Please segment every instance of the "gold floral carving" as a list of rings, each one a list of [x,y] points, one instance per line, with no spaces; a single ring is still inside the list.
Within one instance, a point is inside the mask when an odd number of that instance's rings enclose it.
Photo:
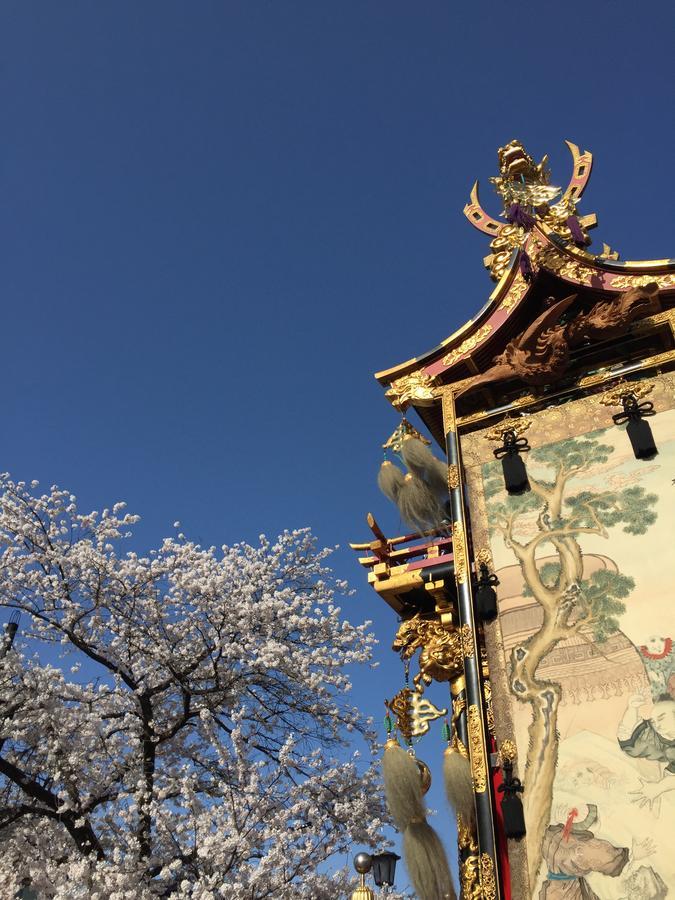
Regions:
[[[582,284],[591,285],[598,276],[598,270],[586,265],[581,261],[572,258],[555,247],[551,246],[545,246],[533,255],[538,265],[562,277],[570,279]]]
[[[492,326],[488,323],[479,328],[476,332],[447,354],[442,361],[444,366],[451,366],[462,356],[472,350],[482,342],[492,331]]]
[[[454,433],[456,430],[456,422],[454,400],[450,389],[447,389],[442,392],[442,414],[444,431]]]
[[[639,333],[652,331],[653,327],[661,324],[668,323],[673,330],[675,323],[675,309],[671,309],[663,310],[655,314],[635,323],[633,327]]]
[[[479,858],[477,854],[470,854],[464,861],[460,863],[460,876],[461,896],[462,900],[483,900],[482,888],[480,883]]]
[[[460,883],[462,900],[496,900],[497,894],[493,860],[488,853],[478,854],[478,846],[474,832],[458,814],[457,819],[458,847],[461,852],[468,853],[464,860],[460,860]]]
[[[600,384],[608,380],[611,376],[611,372],[609,367],[605,367],[599,369],[589,375],[579,378],[576,383],[578,387],[582,388],[595,385]]]
[[[433,681],[446,682],[463,672],[463,658],[462,645],[459,631],[446,629],[437,619],[423,617],[419,613],[400,624],[392,648],[405,660],[410,659],[420,647],[419,673],[414,679],[417,691],[421,694],[425,685],[429,685]]]
[[[474,643],[472,631],[469,624],[465,623],[458,628],[458,633],[461,645],[463,658],[474,658]]]
[[[672,362],[675,358],[675,351],[671,350],[653,356],[644,360],[640,361],[640,368],[645,369],[655,367]]]
[[[465,822],[459,813],[457,819],[457,838],[460,855],[465,855],[465,859],[460,859],[459,876],[462,900],[480,900],[481,896],[479,859],[478,854],[478,846],[475,833],[475,829]]]
[[[483,685],[484,689],[486,720],[489,733],[494,737],[495,735],[495,727],[494,712],[492,698],[491,684],[489,680],[486,680]]]
[[[645,381],[634,383],[622,382],[603,394],[600,398],[600,404],[607,406],[621,406],[623,397],[632,396],[639,400],[651,393],[655,386],[654,382]]]
[[[497,894],[493,860],[488,853],[482,853],[480,859],[480,874],[482,897],[486,900],[496,900]]]
[[[459,485],[459,469],[457,465],[453,464],[448,466],[448,485],[450,490],[458,489]]]
[[[478,848],[475,835],[475,829],[465,822],[462,817],[458,812],[457,817],[457,826],[458,844],[461,850],[468,850],[476,854]]]
[[[620,275],[612,279],[610,287],[613,289],[626,289],[636,287],[645,286],[651,283],[655,283],[661,288],[675,286],[675,274],[671,273],[663,273],[661,274],[639,275]]]
[[[453,548],[455,576],[458,583],[462,584],[467,582],[467,559],[464,532],[462,522],[456,521],[453,524]]]
[[[499,309],[509,311],[520,301],[527,291],[529,286],[519,273],[517,275],[506,294],[499,305]]]
[[[434,378],[422,370],[418,370],[393,381],[385,395],[396,409],[403,410],[412,403],[422,406],[432,404],[437,395],[434,386]]]
[[[490,244],[491,254],[484,259],[486,267],[490,270],[490,277],[495,281],[499,281],[508,269],[514,249],[524,247],[527,236],[525,230],[515,225],[504,224]]]
[[[468,707],[467,718],[468,735],[470,747],[470,757],[474,789],[476,793],[485,793],[487,786],[486,761],[484,754],[483,731],[480,714],[477,705],[472,704]]]
[[[511,431],[518,435],[522,434],[532,426],[532,419],[526,417],[512,418],[510,417],[503,420],[487,431],[484,436],[488,440],[501,442],[506,432]]]

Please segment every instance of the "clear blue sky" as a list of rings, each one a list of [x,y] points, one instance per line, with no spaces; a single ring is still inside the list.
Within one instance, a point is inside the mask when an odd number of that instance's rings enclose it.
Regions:
[[[596,168],[581,210],[599,213],[597,235],[629,258],[673,256],[674,79],[672,62],[673,6],[667,2],[562,4],[294,0],[222,2],[4,2],[0,6],[0,244],[3,412],[0,434],[0,469],[73,489],[84,506],[100,508],[122,498],[143,517],[139,542],[158,542],[179,518],[186,533],[205,543],[224,543],[309,524],[326,545],[367,538],[364,515],[370,509],[391,533],[399,524],[374,484],[383,441],[398,421],[370,374],[432,347],[478,310],[492,288],[480,260],[489,250],[460,214],[474,179],[482,179],[484,204],[498,212],[486,179],[496,171],[496,147],[518,136],[536,157],[549,152],[556,184],[570,173],[565,137],[594,152]],[[388,649],[395,621],[370,592],[348,548],[335,556],[335,568],[359,589],[350,614],[374,619],[381,641],[381,670],[358,682],[358,700],[376,716],[401,669]],[[440,760],[435,743],[419,755]]]

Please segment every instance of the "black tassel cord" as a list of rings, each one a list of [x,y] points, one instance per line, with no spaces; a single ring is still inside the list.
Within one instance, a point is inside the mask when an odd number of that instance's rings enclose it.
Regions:
[[[509,429],[503,433],[503,446],[494,450],[494,456],[502,461],[502,466],[506,490],[510,494],[522,494],[530,489],[526,468],[520,454],[527,452],[531,449],[526,438],[518,438],[515,431]]]

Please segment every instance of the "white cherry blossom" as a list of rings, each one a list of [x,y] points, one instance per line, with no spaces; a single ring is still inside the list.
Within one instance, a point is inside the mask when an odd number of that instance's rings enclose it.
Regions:
[[[0,663],[0,881],[10,898],[23,882],[42,897],[135,900],[144,897],[331,900],[347,894],[356,877],[343,864],[356,849],[383,845],[382,827],[385,820],[374,759],[375,739],[357,709],[346,700],[351,686],[346,667],[369,662],[374,641],[366,624],[355,626],[344,619],[337,600],[347,592],[324,565],[329,551],[319,550],[307,530],[287,532],[274,541],[204,548],[178,535],[145,554],[134,550],[128,536],[137,520],[121,502],[103,512],[79,513],[74,495],[53,486],[45,495],[4,475],[0,489],[0,606],[21,612],[20,633]],[[358,738],[366,759],[353,753]]]

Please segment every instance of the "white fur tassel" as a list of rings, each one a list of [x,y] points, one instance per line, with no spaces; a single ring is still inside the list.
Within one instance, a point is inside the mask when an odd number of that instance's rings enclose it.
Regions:
[[[412,819],[425,819],[425,806],[421,790],[420,772],[416,762],[395,740],[391,739],[386,742],[383,760],[383,770],[386,800],[391,815],[398,830],[403,832]]]
[[[425,820],[410,822],[403,836],[403,849],[407,871],[419,900],[457,900],[444,848],[436,832]]]
[[[459,813],[466,824],[472,827],[475,822],[475,814],[474,795],[470,764],[468,759],[452,746],[448,746],[444,753],[444,763],[443,767],[446,796],[455,813]]]
[[[407,870],[419,900],[456,900],[456,894],[454,889],[444,848],[437,834],[427,822],[420,770],[415,759],[401,747],[395,739],[390,738],[385,745],[383,765],[385,792],[389,811],[396,826],[403,835],[403,850]]]

